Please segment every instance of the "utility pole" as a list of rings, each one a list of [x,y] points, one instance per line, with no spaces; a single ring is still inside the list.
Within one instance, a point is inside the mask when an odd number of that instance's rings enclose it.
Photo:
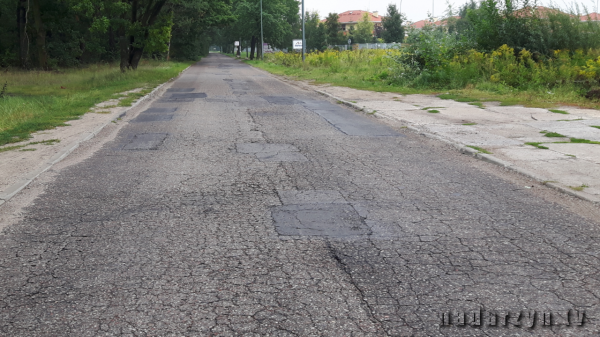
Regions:
[[[302,60],[304,63],[305,59],[305,50],[306,46],[305,33],[305,19],[304,4],[304,0],[302,0]]]
[[[434,7],[434,1],[436,0],[432,0],[432,17],[434,22],[435,22]]]
[[[263,49],[264,45],[263,38],[263,15],[262,4],[262,0],[260,0],[261,19],[261,44],[260,48],[261,54],[261,60],[263,60],[263,56],[264,52]]]

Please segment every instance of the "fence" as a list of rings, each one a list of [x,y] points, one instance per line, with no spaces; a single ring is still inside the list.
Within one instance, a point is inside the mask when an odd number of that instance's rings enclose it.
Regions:
[[[402,43],[366,43],[364,44],[341,45],[337,45],[331,46],[329,47],[333,49],[344,50],[351,50],[374,49],[388,49],[397,48],[401,47]]]

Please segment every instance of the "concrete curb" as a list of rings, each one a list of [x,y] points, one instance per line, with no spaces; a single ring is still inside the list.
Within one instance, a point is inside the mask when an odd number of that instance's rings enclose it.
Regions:
[[[23,177],[0,193],[0,206],[9,200],[26,187],[41,174],[51,168],[51,167],[65,158],[76,149],[84,142],[90,140],[96,136],[109,124],[125,116],[130,111],[149,99],[154,97],[158,91],[178,77],[191,67],[191,65],[180,72],[179,75],[158,86],[148,94],[142,97],[120,114],[91,132],[82,136],[80,139],[68,145],[51,158],[49,160],[44,166],[29,173]]]
[[[393,119],[406,124],[408,129],[426,137],[440,141],[452,146],[462,153],[470,155],[478,159],[494,164],[512,171],[539,182],[546,186],[574,197],[596,204],[600,204],[600,200],[591,197],[581,192],[575,191],[551,181],[547,179],[515,165],[509,162],[504,161],[489,154],[485,154],[452,140],[426,131],[409,121],[404,119]],[[321,90],[313,89],[318,93],[336,100],[341,103],[352,108],[383,119],[391,119],[384,116],[376,115],[376,111],[359,106],[355,103],[349,102]]]

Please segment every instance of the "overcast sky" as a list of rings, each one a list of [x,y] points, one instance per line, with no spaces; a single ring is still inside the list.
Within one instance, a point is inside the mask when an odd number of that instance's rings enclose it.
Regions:
[[[304,0],[305,10],[312,11],[317,10],[322,18],[326,17],[328,13],[333,12],[340,13],[349,10],[360,10],[379,11],[383,16],[387,11],[387,5],[392,2],[396,4],[402,11],[410,21],[416,21],[427,18],[429,12],[433,12],[436,17],[443,15],[447,7],[447,0],[405,0],[401,1],[379,0]],[[587,6],[592,13],[596,8],[596,0],[585,0],[578,2]],[[450,1],[456,9],[468,1],[467,0],[456,0]],[[553,1],[560,7],[566,7],[574,2],[572,1]],[[549,4],[551,1],[544,1],[540,0],[537,2],[541,5]]]

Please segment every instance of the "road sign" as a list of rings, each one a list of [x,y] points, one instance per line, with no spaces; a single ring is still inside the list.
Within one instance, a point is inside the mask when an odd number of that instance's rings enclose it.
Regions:
[[[302,49],[302,40],[300,39],[294,39],[293,42],[293,49]]]
[[[235,41],[234,43],[234,47],[235,45],[236,47],[240,45],[240,42],[239,41]]]

